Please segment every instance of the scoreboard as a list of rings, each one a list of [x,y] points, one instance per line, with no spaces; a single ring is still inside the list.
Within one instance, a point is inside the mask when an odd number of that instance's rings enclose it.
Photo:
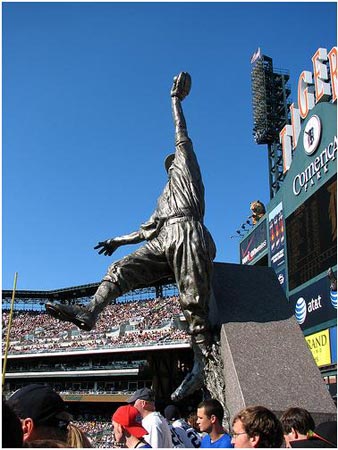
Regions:
[[[289,290],[292,290],[336,264],[337,228],[337,199],[336,195],[337,185],[336,175],[324,185],[293,212],[286,220],[287,249],[288,255],[288,272]]]

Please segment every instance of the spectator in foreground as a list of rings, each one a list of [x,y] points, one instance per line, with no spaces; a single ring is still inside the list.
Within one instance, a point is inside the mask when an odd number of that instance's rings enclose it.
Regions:
[[[197,413],[195,412],[191,412],[187,418],[187,421],[188,423],[194,430],[199,436],[201,439],[208,433],[205,433],[201,432],[197,422],[198,418],[197,417]]]
[[[309,432],[314,430],[315,426],[314,420],[309,412],[305,409],[296,407],[293,407],[288,409],[284,412],[280,418],[281,424],[282,424],[285,443],[287,448],[291,448],[290,442],[307,439],[307,436]]]
[[[224,415],[224,411],[223,407],[219,401],[215,399],[210,399],[202,402],[198,405],[197,414],[197,422],[201,432],[205,432],[208,434],[202,438],[201,444],[201,448],[232,448],[230,435],[223,429],[222,423]]]
[[[64,442],[67,442],[67,428],[70,421],[71,417],[66,411],[66,406],[60,395],[55,392],[50,386],[39,384],[30,384],[16,391],[8,400],[8,404],[21,420],[21,424],[23,433],[23,441],[26,442],[44,439],[53,439]]]
[[[337,421],[329,421],[320,424],[316,427],[314,431],[308,433],[308,438],[305,440],[299,440],[290,442],[291,448],[337,448]]]
[[[141,422],[137,420],[139,416],[139,412],[135,407],[130,405],[126,405],[118,408],[113,415],[112,419],[114,430],[115,440],[119,443],[125,443],[128,448],[151,448],[151,446],[145,441],[143,437],[147,435],[147,431],[142,427]]]
[[[89,439],[84,431],[82,431],[79,427],[72,423],[69,423],[68,427],[67,440],[67,445],[72,448],[91,448],[93,447]]]
[[[62,441],[53,439],[37,439],[39,440],[26,441],[24,444],[24,448],[69,448],[68,444]]]
[[[130,404],[133,404],[140,414],[142,418],[142,426],[146,429],[149,434],[144,439],[150,444],[152,448],[172,448],[172,443],[171,432],[168,424],[163,416],[155,410],[155,396],[153,391],[148,388],[143,388],[136,391],[126,402]]]
[[[15,413],[10,407],[3,397],[2,400],[2,443],[1,448],[23,448],[23,433],[20,420]]]
[[[201,443],[201,438],[197,432],[183,419],[182,419],[180,411],[177,406],[173,405],[168,405],[164,411],[164,415],[168,422],[171,429],[172,434],[173,446],[181,448],[196,448],[200,447]],[[179,443],[175,444],[174,441],[177,435]]]
[[[283,431],[281,423],[272,411],[262,406],[252,406],[241,410],[234,418],[232,424],[233,429],[232,438],[232,442],[235,448],[280,448],[283,442]]]

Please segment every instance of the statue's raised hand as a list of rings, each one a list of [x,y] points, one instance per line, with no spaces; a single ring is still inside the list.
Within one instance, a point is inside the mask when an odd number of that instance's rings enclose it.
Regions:
[[[191,87],[191,78],[188,72],[181,72],[180,74],[175,77],[171,91],[171,96],[173,97],[177,97],[181,100],[182,100],[189,94]]]
[[[101,249],[97,252],[100,254],[104,254],[106,256],[111,256],[112,254],[120,245],[116,240],[112,239],[108,239],[108,240],[100,242],[94,247],[95,251],[97,249]]]

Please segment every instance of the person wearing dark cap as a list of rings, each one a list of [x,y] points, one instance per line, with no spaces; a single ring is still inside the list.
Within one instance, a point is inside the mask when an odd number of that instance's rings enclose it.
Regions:
[[[206,360],[212,354],[213,334],[209,320],[209,308],[213,263],[216,253],[216,248],[213,238],[204,223],[205,206],[204,186],[198,160],[188,133],[181,103],[190,92],[191,78],[187,72],[181,72],[174,80],[170,94],[175,128],[175,153],[166,158],[165,165],[168,175],[168,180],[151,217],[134,232],[102,241],[95,247],[101,255],[111,256],[120,246],[147,242],[134,252],[110,265],[92,300],[84,307],[53,302],[46,302],[46,311],[57,319],[70,322],[87,331],[93,328],[104,308],[123,294],[141,286],[150,286],[157,282],[171,278],[175,280],[179,291],[179,301],[188,326],[194,353],[194,366],[171,396],[173,401],[178,401],[203,387],[203,372]]]
[[[297,407],[292,407],[285,410],[280,419],[283,429],[284,438],[286,447],[289,448],[290,446],[290,442],[294,441],[307,439],[307,433],[314,430],[315,425],[314,420],[310,413],[305,409]]]
[[[168,422],[172,435],[173,447],[180,448],[196,448],[200,447],[201,443],[201,439],[197,432],[183,419],[182,419],[180,411],[178,407],[174,405],[168,405],[164,410],[164,415]]]
[[[114,434],[116,442],[120,443],[124,443],[128,448],[151,448],[151,446],[144,440],[144,436],[148,434],[146,430],[142,427],[140,414],[136,408],[130,405],[126,405],[118,408],[115,412],[112,417],[112,421],[114,429]]]
[[[19,448],[23,447],[23,433],[20,420],[11,408],[3,397],[2,400],[2,425],[1,448]]]
[[[55,392],[50,386],[41,384],[30,384],[16,391],[8,400],[8,405],[18,416],[21,422],[23,433],[23,441],[26,442],[43,439],[56,439],[65,442],[67,441],[67,428],[71,418],[70,414],[66,410],[66,406],[60,395]]]
[[[142,418],[142,426],[146,429],[149,434],[145,436],[145,440],[150,444],[152,448],[172,448],[171,432],[168,424],[163,416],[155,410],[155,396],[153,391],[148,388],[143,388],[136,391],[126,402],[134,405]]]
[[[337,448],[337,421],[328,421],[320,424],[316,427],[314,431],[308,433],[308,438],[305,440],[299,440],[290,442],[291,448]]]

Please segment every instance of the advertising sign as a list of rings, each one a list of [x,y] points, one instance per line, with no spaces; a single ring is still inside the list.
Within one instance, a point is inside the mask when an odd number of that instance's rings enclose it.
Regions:
[[[337,362],[337,327],[332,327],[334,328],[330,328],[330,332],[331,358],[331,364],[336,364]]]
[[[316,282],[298,292],[299,293],[289,296],[290,304],[295,312],[295,317],[298,323],[301,327],[304,330],[332,319],[336,318],[337,311],[334,305],[331,301],[330,292],[330,284],[328,278],[324,277]]]
[[[240,246],[241,260],[241,264],[248,264],[255,259],[262,253],[266,250],[267,246],[266,225],[266,220],[264,219],[250,235],[245,239],[241,242]]]
[[[281,202],[269,213],[268,220],[269,218],[269,239],[270,249],[271,267],[275,269],[281,266],[285,263],[285,231],[283,213],[283,207]]]
[[[311,352],[318,367],[332,364],[331,363],[331,359],[330,342],[329,328],[319,332],[305,337],[306,341]]]

